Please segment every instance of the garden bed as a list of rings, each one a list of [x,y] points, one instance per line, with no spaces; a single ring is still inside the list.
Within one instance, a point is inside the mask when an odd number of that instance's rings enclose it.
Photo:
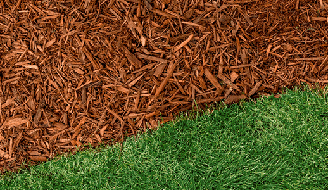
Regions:
[[[149,128],[156,129],[158,123],[172,120],[179,112],[189,110],[196,106],[200,109],[205,109],[207,105],[222,101],[227,104],[280,92],[283,87],[290,88],[305,82],[312,86],[317,82],[322,89],[328,81],[327,46],[327,14],[328,4],[321,0],[316,2],[308,0],[278,1],[260,0],[230,1],[207,1],[201,0],[191,1],[105,0],[99,1],[87,0],[81,1],[20,1],[13,3],[6,1],[0,1],[0,171],[14,171],[28,164],[35,164],[54,158],[57,154],[84,149],[82,145],[90,144],[94,147],[102,143],[106,144],[121,141],[127,136],[134,135]]]

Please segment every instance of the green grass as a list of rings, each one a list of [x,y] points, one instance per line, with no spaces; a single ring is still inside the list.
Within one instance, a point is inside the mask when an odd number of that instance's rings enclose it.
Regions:
[[[123,147],[123,153],[120,154],[120,145],[108,147],[99,151],[90,150],[32,167],[30,170],[24,170],[17,174],[5,175],[0,180],[0,189],[164,189],[328,189],[328,116],[327,95],[323,93],[319,94],[306,87],[305,92],[299,88],[282,93],[281,98],[263,97],[255,101],[236,104],[210,113],[202,114],[198,112],[194,119],[182,116],[177,120],[164,124],[156,131],[151,134],[147,133],[140,135],[137,141],[133,138],[128,138]]]

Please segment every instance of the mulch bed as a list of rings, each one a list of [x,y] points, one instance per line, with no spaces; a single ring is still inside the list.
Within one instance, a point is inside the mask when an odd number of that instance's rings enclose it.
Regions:
[[[291,88],[304,82],[312,86],[317,82],[322,89],[328,81],[327,42],[328,2],[321,0],[292,0],[288,1],[270,0],[220,0],[216,1],[200,0],[91,0],[77,1],[60,0],[38,1],[21,0],[13,1],[5,0],[0,3],[0,171],[15,171],[19,168],[41,163],[57,155],[76,151],[78,147],[89,144],[95,147],[101,143],[109,144],[122,141],[127,137],[149,129],[156,129],[158,121],[162,123],[170,120],[181,111],[191,110],[195,106],[203,110],[208,105],[222,101],[227,104],[280,92],[284,87]]]

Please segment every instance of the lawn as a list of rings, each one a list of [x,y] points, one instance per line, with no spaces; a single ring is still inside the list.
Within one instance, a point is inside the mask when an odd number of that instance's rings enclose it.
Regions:
[[[7,174],[0,179],[1,189],[161,189],[323,189],[328,188],[328,115],[327,96],[322,89],[319,95],[316,90],[310,90],[307,86],[303,86],[305,90],[297,88],[283,92],[280,98],[268,97],[263,97],[251,102],[243,102],[210,111],[194,111],[192,116],[183,112],[176,120],[160,126],[158,130],[150,134],[149,132],[139,135],[137,139],[129,138],[124,142],[122,152],[119,145],[90,150],[66,157],[62,157],[14,174]]]

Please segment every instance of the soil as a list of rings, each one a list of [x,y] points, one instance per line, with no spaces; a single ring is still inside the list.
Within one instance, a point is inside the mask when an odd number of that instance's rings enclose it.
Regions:
[[[0,1],[0,171],[16,171],[20,168],[39,164],[67,152],[75,153],[78,146],[82,151],[88,143],[95,147],[101,144],[110,144],[123,141],[127,136],[135,135],[148,129],[155,130],[158,124],[172,120],[175,115],[194,108],[203,109],[218,102],[230,104],[245,100],[250,100],[260,96],[281,93],[283,88],[289,88],[306,83],[312,88],[316,84],[322,89],[328,81],[327,42],[328,4],[326,0],[292,0],[288,1],[272,0],[220,0],[216,1],[202,0],[85,0],[81,1],[65,0],[48,1],[26,0],[10,1]]]

